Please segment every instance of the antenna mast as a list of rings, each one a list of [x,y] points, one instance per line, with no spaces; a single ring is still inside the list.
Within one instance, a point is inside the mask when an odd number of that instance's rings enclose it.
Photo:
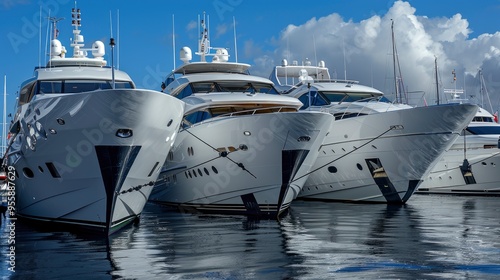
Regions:
[[[391,20],[391,30],[392,42],[393,60],[393,65],[394,81],[395,91],[396,103],[399,103],[398,96],[398,85],[396,67],[396,52],[395,47],[394,28],[394,22],[395,21]]]
[[[233,23],[234,33],[234,37],[235,53],[235,58],[237,64],[238,61],[238,57],[237,46],[236,29],[235,17],[233,15]]]
[[[206,58],[206,54],[208,54],[210,49],[210,44],[208,30],[205,13],[203,15],[203,19],[201,19],[201,28],[202,28],[200,36],[201,36],[199,43],[197,55],[200,55],[201,59],[199,59],[203,62],[206,61],[205,56]]]
[[[439,90],[438,73],[437,58],[435,55],[435,74],[436,88],[437,104],[438,106],[440,103],[439,94]]]
[[[82,57],[83,57],[83,51],[79,50],[81,49],[79,48],[84,46],[83,41],[83,35],[80,35],[81,30],[77,28],[81,26],[81,13],[80,9],[75,7],[76,8],[72,8],[72,25],[74,28],[73,32],[74,36],[73,43],[72,41],[71,45],[73,48],[73,57],[77,58]],[[75,4],[76,6],[76,1]]]
[[[176,68],[176,64],[175,49],[176,51],[175,42],[175,28],[174,23],[175,25],[174,16],[173,14],[172,17],[172,33],[173,55],[173,63],[174,67],[173,66],[174,71]]]

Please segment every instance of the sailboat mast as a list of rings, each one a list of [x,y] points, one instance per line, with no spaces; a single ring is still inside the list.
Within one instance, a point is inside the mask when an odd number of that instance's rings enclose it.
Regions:
[[[395,89],[396,103],[399,103],[398,96],[398,85],[396,67],[396,52],[395,47],[394,28],[394,21],[392,21],[391,26],[392,44],[393,63],[394,82]]]
[[[437,58],[436,56],[435,59],[435,73],[436,89],[437,105],[441,104],[440,103],[439,96],[439,88],[438,75]]]

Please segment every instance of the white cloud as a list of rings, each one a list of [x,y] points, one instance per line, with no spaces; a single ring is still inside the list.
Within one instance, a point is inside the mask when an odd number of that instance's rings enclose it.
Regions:
[[[459,14],[454,15],[450,18],[442,17],[431,18],[415,14],[416,10],[408,2],[396,1],[385,15],[376,15],[358,22],[344,21],[341,15],[335,13],[319,18],[312,18],[303,24],[286,26],[277,42],[276,50],[271,54],[262,54],[254,63],[253,71],[268,76],[272,69],[269,65],[278,63],[284,58],[301,61],[308,58],[312,61],[324,60],[332,73],[336,73],[338,78],[344,78],[344,61],[345,59],[347,78],[357,80],[364,84],[383,90],[390,98],[393,91],[391,24],[394,20],[394,34],[403,78],[408,92],[425,91],[427,104],[433,104],[435,99],[434,61],[437,56],[442,87],[451,87],[451,70],[456,69],[459,88],[465,86],[469,96],[479,92],[479,83],[477,78],[478,68],[482,69],[492,101],[500,103],[500,32],[493,34],[483,34],[475,38],[468,38],[471,33],[468,21]],[[424,101],[420,98],[417,102],[422,105]],[[422,96],[421,92],[416,98]]]

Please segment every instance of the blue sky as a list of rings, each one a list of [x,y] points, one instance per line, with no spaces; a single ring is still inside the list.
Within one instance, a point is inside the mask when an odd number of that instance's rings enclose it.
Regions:
[[[163,79],[174,66],[172,35],[174,21],[175,27],[175,46],[176,65],[181,64],[177,58],[179,49],[186,45],[196,50],[198,34],[197,17],[204,12],[210,16],[211,46],[229,47],[232,61],[234,57],[233,17],[236,22],[238,61],[252,64],[252,74],[268,77],[275,64],[285,57],[301,61],[307,58],[325,60],[331,72],[342,78],[346,72],[347,77],[375,87],[389,94],[392,66],[388,65],[390,50],[390,19],[394,18],[396,39],[404,79],[409,91],[425,92],[426,103],[432,103],[434,85],[432,85],[434,55],[438,57],[442,86],[450,86],[451,70],[456,69],[457,77],[470,93],[477,92],[477,68],[483,70],[491,98],[497,109],[500,99],[500,0],[469,1],[465,0],[425,0],[405,1],[369,0],[287,1],[214,0],[210,1],[122,1],[115,0],[77,2],[82,11],[82,32],[87,47],[95,40],[101,40],[108,46],[112,26],[114,37],[119,39],[119,68],[129,73],[139,88],[159,89]],[[0,37],[2,57],[0,65],[0,74],[7,76],[8,112],[14,112],[16,94],[22,81],[31,77],[35,66],[47,62],[44,55],[48,15],[66,19],[58,22],[59,40],[69,49],[71,9],[76,2],[67,0],[36,1],[32,0],[0,0]],[[106,59],[110,61],[109,47],[106,51]],[[40,29],[40,9],[43,17]],[[344,70],[344,58],[348,66]],[[424,97],[416,96],[419,102]],[[120,22],[117,27],[118,13]]]

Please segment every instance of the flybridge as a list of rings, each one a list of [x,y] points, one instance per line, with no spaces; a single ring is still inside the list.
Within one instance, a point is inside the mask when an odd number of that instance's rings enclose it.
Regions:
[[[287,60],[283,59],[280,66],[276,66],[270,76],[270,79],[276,84],[280,86],[296,86],[297,84],[318,83],[344,83],[350,85],[359,83],[358,81],[350,80],[331,79],[328,69],[325,65],[325,61],[320,61],[317,66],[312,65],[308,59],[300,66],[295,59],[290,66]]]

